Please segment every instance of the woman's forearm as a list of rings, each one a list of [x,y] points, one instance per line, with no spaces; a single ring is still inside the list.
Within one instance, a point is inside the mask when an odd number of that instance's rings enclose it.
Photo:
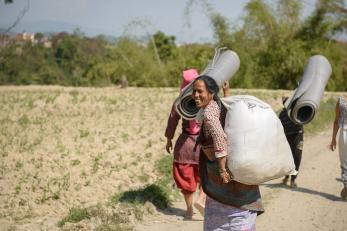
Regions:
[[[219,165],[219,170],[225,170],[226,168],[226,156],[218,158],[217,157],[218,167]]]
[[[332,140],[336,140],[336,136],[339,128],[338,123],[339,122],[335,120],[334,123],[333,127]]]

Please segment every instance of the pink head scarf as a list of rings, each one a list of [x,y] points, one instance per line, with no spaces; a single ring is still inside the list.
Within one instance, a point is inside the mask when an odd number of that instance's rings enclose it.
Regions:
[[[195,69],[187,69],[189,70],[184,70],[182,74],[183,80],[181,86],[181,90],[185,87],[195,79],[199,76],[198,71]]]

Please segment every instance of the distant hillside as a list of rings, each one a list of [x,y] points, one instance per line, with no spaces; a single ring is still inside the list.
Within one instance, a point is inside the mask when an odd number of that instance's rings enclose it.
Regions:
[[[76,29],[79,28],[85,35],[89,37],[93,37],[102,34],[104,35],[111,40],[115,40],[116,36],[111,34],[115,34],[114,32],[103,29],[95,28],[83,27],[77,24],[74,24],[60,21],[40,20],[41,21],[21,22],[16,26],[16,27],[12,29],[11,33],[28,32],[40,32],[45,34],[48,33],[62,32],[63,31],[71,33]],[[0,28],[7,28],[7,25],[4,25],[0,24]]]

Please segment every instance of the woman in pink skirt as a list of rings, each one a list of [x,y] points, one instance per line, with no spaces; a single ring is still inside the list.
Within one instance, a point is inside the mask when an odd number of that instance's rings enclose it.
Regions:
[[[200,183],[199,171],[198,166],[199,161],[200,149],[193,150],[196,143],[196,139],[200,130],[200,125],[194,120],[189,120],[182,119],[182,131],[177,140],[174,147],[173,176],[177,186],[181,191],[185,200],[187,208],[185,216],[186,219],[192,219],[193,216],[193,195]],[[168,121],[165,136],[167,138],[166,149],[169,154],[173,146],[172,141],[176,128],[181,117],[177,112],[173,104]],[[191,69],[183,71],[183,79],[181,87],[181,90],[196,78],[198,77],[198,73],[196,69]],[[205,197],[204,193],[200,188],[199,198],[194,204],[197,207],[203,212],[203,208],[205,203]]]

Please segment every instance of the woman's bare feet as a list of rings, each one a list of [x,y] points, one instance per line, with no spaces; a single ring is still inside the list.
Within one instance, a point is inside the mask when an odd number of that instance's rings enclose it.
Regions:
[[[193,213],[194,215],[193,208],[194,207],[189,207],[191,208],[187,208],[187,210],[185,214],[184,219],[188,220],[192,220],[193,218]]]
[[[205,204],[204,202],[196,201],[194,204],[194,206],[199,212],[202,216],[204,216]]]

